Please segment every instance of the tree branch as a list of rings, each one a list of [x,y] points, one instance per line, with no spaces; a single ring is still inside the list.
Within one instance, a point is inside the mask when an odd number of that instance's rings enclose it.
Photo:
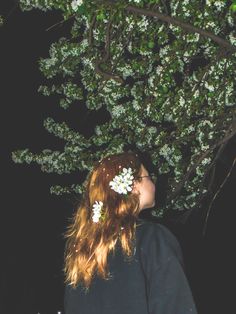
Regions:
[[[212,207],[212,205],[215,199],[219,193],[222,189],[228,178],[229,177],[236,162],[236,157],[235,157],[231,167],[227,175],[221,184],[219,188],[215,194],[212,200],[208,209],[204,225],[203,230],[203,236],[205,236],[206,232],[207,223],[209,218],[210,211]]]
[[[96,61],[95,64],[95,72],[104,78],[104,80],[114,79],[116,81],[122,84],[124,83],[124,80],[120,77],[109,72],[107,72],[101,69],[100,66],[102,62],[103,61]]]
[[[160,20],[180,27],[185,30],[192,33],[197,33],[204,37],[206,37],[210,38],[219,45],[225,48],[232,53],[236,51],[236,47],[235,47],[228,41],[208,31],[199,28],[185,22],[179,20],[179,19],[157,12],[153,12],[153,11],[128,5],[125,9],[125,10],[129,12],[147,16],[156,17]]]
[[[109,21],[106,28],[105,50],[105,51],[104,55],[101,61],[96,60],[95,63],[95,72],[102,76],[105,80],[114,79],[114,80],[123,84],[124,82],[124,80],[120,77],[117,75],[112,74],[111,72],[107,72],[101,69],[100,65],[103,63],[105,63],[110,57],[110,51],[111,33],[112,19],[114,15],[114,13],[113,13],[109,20]]]
[[[236,127],[235,123],[232,123],[232,124],[226,133],[226,134],[223,139],[220,140],[215,144],[203,153],[200,157],[196,162],[195,164],[191,166],[191,167],[185,175],[181,182],[176,187],[174,191],[170,197],[171,200],[175,200],[178,196],[184,186],[185,182],[188,181],[188,180],[190,176],[196,168],[207,155],[217,147],[222,145],[230,140],[236,133]],[[232,127],[232,131],[230,130]]]
[[[115,76],[111,73],[106,72],[106,73],[102,71],[100,75],[103,75],[104,79],[105,77],[105,82],[101,85],[98,91],[99,93],[102,90],[107,80],[111,79],[112,78],[117,81],[121,83],[122,85],[124,82],[124,80],[119,76]],[[112,71],[115,69],[122,55],[122,53],[129,42],[132,34],[132,29],[131,31],[126,39],[126,41],[123,46],[123,48],[116,60],[112,68],[113,68]],[[116,34],[118,34],[120,29],[118,27]],[[106,44],[107,49],[109,47],[110,49],[110,45]],[[110,36],[108,37],[107,35],[107,40],[111,38]],[[102,60],[102,62],[98,62],[98,66],[99,68],[99,64],[103,62]],[[100,67],[98,70],[99,71],[101,71]],[[104,74],[104,75],[102,74],[103,72]],[[106,55],[105,56],[106,58]]]
[[[94,14],[92,18],[92,20],[89,28],[88,35],[88,42],[90,47],[92,46],[93,42],[93,38],[92,34],[93,36],[92,32],[96,23],[95,24],[96,20],[96,14]]]
[[[162,21],[171,24],[175,25],[180,27],[188,32],[194,33],[198,33],[202,36],[210,38],[220,46],[221,48],[218,54],[218,58],[219,60],[222,56],[226,56],[229,52],[230,53],[236,52],[236,48],[228,41],[208,31],[199,28],[185,22],[181,21],[176,18],[151,10],[140,8],[133,6],[129,5],[124,9],[127,11],[136,14],[148,16],[156,17]],[[107,80],[112,79],[112,78],[119,82],[124,83],[124,80],[120,77],[108,72],[104,72],[100,67],[100,64],[107,60],[110,56],[110,49],[109,51],[110,43],[110,29],[112,20],[111,18],[107,27],[106,38],[106,53],[103,59],[99,62],[95,62],[95,68],[98,74],[102,76]],[[113,2],[106,1],[110,4]],[[165,9],[167,9],[166,7],[165,5]],[[90,35],[91,37],[91,30]]]
[[[56,26],[60,25],[66,22],[72,18],[75,17],[75,14],[71,15],[67,20],[64,19],[54,24],[45,30],[47,31],[55,27]]]

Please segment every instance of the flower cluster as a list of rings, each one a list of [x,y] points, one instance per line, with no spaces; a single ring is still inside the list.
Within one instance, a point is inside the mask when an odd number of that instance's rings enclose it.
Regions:
[[[120,194],[126,194],[130,191],[132,191],[132,183],[134,178],[133,173],[131,168],[123,168],[122,173],[118,174],[120,175],[115,176],[113,180],[109,182],[109,186],[111,186],[111,190],[112,189]]]
[[[93,209],[92,207],[93,213],[93,217],[92,215],[93,222],[97,223],[99,220],[101,216],[101,211],[103,206],[103,202],[101,201],[97,202],[99,201],[95,201],[94,205],[93,203]]]
[[[82,5],[83,1],[84,0],[74,0],[71,2],[71,6],[73,10],[73,11],[77,11],[78,7]]]

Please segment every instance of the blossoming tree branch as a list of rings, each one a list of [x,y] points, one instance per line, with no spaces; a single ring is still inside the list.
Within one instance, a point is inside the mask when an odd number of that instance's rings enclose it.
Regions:
[[[45,96],[60,94],[59,106],[66,110],[79,102],[87,106],[88,110],[106,109],[110,116],[109,121],[95,127],[94,134],[89,138],[72,129],[68,122],[58,123],[51,116],[44,120],[44,127],[51,133],[65,141],[64,151],[53,151],[47,148],[40,153],[31,152],[27,149],[19,150],[12,153],[13,160],[18,163],[38,163],[42,171],[66,174],[76,171],[91,170],[93,162],[111,153],[120,152],[127,148],[131,147],[148,154],[158,174],[167,174],[169,180],[166,203],[162,208],[157,206],[157,215],[162,215],[166,209],[194,209],[211,189],[209,177],[213,175],[216,162],[225,145],[236,133],[235,107],[236,32],[236,22],[235,1],[161,0],[139,0],[111,1],[75,0],[71,1],[59,0],[20,0],[20,8],[25,11],[38,8],[43,11],[54,10],[61,10],[63,18],[61,23],[73,22],[69,38],[61,37],[59,41],[51,44],[48,57],[39,61],[40,70],[48,80],[48,85],[41,85],[38,90]],[[74,183],[70,186],[51,186],[51,193],[59,194],[83,191],[83,184]],[[59,77],[62,84],[54,83]]]

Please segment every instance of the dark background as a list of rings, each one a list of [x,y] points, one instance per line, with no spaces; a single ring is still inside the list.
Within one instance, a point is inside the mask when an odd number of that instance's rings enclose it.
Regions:
[[[55,196],[50,194],[49,187],[55,184],[69,184],[82,180],[81,174],[61,175],[43,173],[38,165],[15,164],[11,159],[11,151],[28,148],[36,154],[47,148],[63,151],[64,142],[47,132],[43,126],[43,120],[49,116],[60,122],[65,121],[74,129],[89,134],[93,129],[93,124],[105,117],[93,112],[87,112],[84,103],[73,104],[67,112],[58,106],[58,98],[41,96],[37,91],[39,85],[47,82],[38,69],[38,61],[40,57],[47,58],[50,44],[69,32],[70,22],[46,31],[52,25],[62,20],[60,12],[50,12],[44,13],[38,10],[27,12],[21,12],[14,1],[0,1],[0,14],[7,17],[5,25],[0,28],[1,55],[0,59],[1,83],[1,185],[1,241],[0,314],[53,314],[63,310],[63,294],[64,290],[62,269],[64,244],[63,233],[73,210],[75,198],[67,196]],[[169,216],[162,220],[177,236],[182,246],[186,264],[186,270],[200,314],[235,314],[236,310],[234,305],[235,289],[230,288],[235,282],[234,268],[236,264],[233,255],[235,248],[235,220],[234,222],[236,173],[235,167],[215,201],[211,210],[205,236],[202,236],[203,223],[206,215],[207,205],[203,205],[199,210],[192,213],[184,225],[179,219],[183,214]],[[216,178],[216,186],[220,184],[229,170],[235,155],[236,141],[234,137],[228,144],[217,165]],[[146,218],[151,219],[148,210],[144,214]]]

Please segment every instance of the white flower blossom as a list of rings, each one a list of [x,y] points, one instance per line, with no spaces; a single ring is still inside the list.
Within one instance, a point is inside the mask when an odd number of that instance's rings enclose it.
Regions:
[[[101,210],[103,206],[103,202],[99,201],[100,202],[96,201],[95,202],[93,205],[93,209],[92,207],[93,213],[93,217],[92,215],[93,222],[97,223],[99,220],[101,216]]]
[[[166,46],[162,48],[160,48],[159,53],[160,58],[161,57],[165,56],[168,52],[169,48]]]
[[[211,158],[204,158],[201,162],[202,165],[206,165],[211,163]]]
[[[131,191],[132,191],[132,183],[134,178],[133,173],[131,168],[123,168],[122,173],[118,174],[120,175],[115,176],[113,180],[109,182],[109,185],[111,186],[111,190],[112,189],[120,194],[126,194]]]
[[[232,26],[234,25],[234,20],[231,14],[228,14],[226,15],[227,19],[229,25]]]
[[[196,90],[194,93],[193,98],[197,98],[198,97],[200,93],[199,94],[199,90]]]
[[[142,108],[140,103],[135,99],[132,101],[133,108],[135,111],[136,109],[136,111],[141,109]]]
[[[142,16],[140,21],[137,22],[137,26],[141,29],[139,30],[143,32],[146,31],[149,24],[149,23],[146,16]]]
[[[215,89],[213,85],[209,85],[208,82],[205,82],[205,87],[210,91],[214,91]]]
[[[234,35],[233,32],[231,32],[228,37],[230,42],[231,42],[232,45],[236,45],[236,32]]]
[[[111,111],[111,114],[113,118],[117,118],[121,116],[121,115],[125,113],[125,109],[123,105],[117,105],[113,107]]]
[[[71,6],[73,10],[73,11],[77,11],[78,7],[82,5],[83,1],[84,0],[74,0],[71,2]]]
[[[214,1],[210,0],[206,0],[206,4],[207,6],[211,6],[214,5],[214,7],[218,10],[216,11],[220,11],[226,4],[226,1],[224,0]]]
[[[208,21],[205,26],[208,27],[208,26],[213,28],[217,25],[212,21]]]
[[[166,144],[162,147],[161,148],[159,152],[159,154],[165,157],[169,156],[172,152],[172,149]]]
[[[128,15],[125,19],[128,24],[127,27],[127,31],[129,31],[133,29],[135,25],[135,23],[132,17],[128,17]],[[131,43],[130,41],[129,45]]]
[[[156,73],[159,74],[163,71],[163,66],[159,65],[156,67]]]
[[[180,107],[184,107],[183,106],[185,103],[185,99],[181,96],[180,95],[179,103]]]

